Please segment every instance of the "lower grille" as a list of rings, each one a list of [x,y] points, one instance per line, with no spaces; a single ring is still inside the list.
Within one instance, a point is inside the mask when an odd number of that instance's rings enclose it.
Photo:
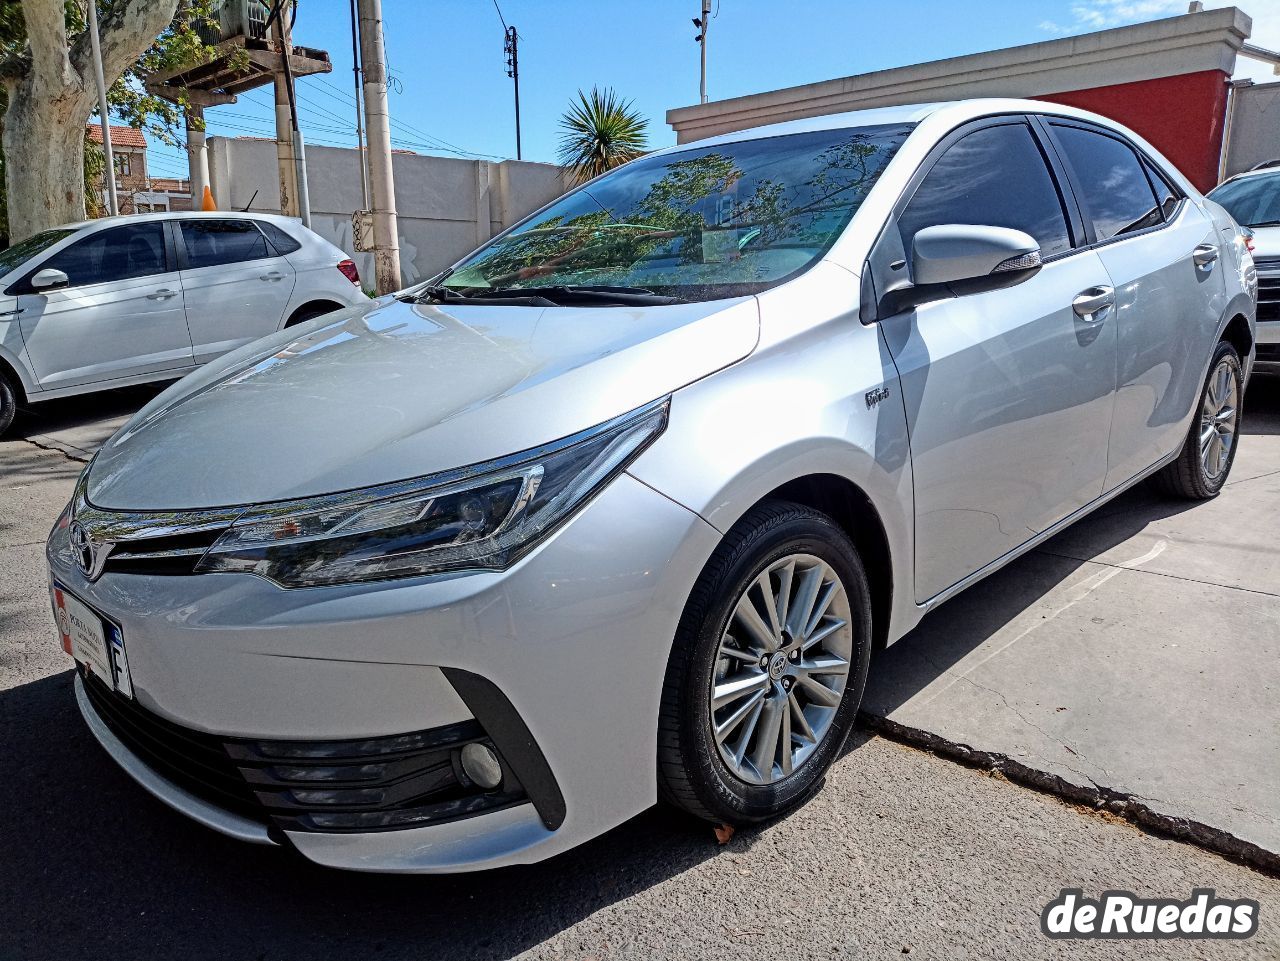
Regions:
[[[118,739],[144,763],[185,791],[223,809],[258,822],[293,831],[363,832],[422,826],[476,815],[529,801],[526,791],[502,758],[502,783],[488,792],[469,781],[457,758],[462,746],[478,742],[498,752],[479,723],[474,720],[410,734],[336,741],[267,741],[216,736],[182,727],[111,691],[95,677],[81,675],[91,708]]]
[[[1280,262],[1258,262],[1259,273],[1258,282],[1259,286],[1258,293],[1257,318],[1258,322],[1280,321]],[[1278,272],[1272,273],[1273,268]]]
[[[1280,362],[1280,343],[1256,344],[1256,360],[1264,362],[1273,363]]]

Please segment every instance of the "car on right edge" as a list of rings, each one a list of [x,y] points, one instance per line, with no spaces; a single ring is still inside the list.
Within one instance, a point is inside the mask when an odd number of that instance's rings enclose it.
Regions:
[[[1255,169],[1230,178],[1209,193],[1208,197],[1226,209],[1238,223],[1253,232],[1251,241],[1258,281],[1257,336],[1257,369],[1280,373],[1280,168],[1272,165]]]

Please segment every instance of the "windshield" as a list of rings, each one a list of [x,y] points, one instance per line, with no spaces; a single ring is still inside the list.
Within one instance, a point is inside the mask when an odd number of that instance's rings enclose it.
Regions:
[[[1239,224],[1250,227],[1280,225],[1280,170],[1275,173],[1261,174],[1244,177],[1223,184],[1209,193],[1209,198],[1222,205]]]
[[[5,276],[34,256],[42,252],[73,233],[72,229],[54,229],[37,234],[0,252],[0,277]]]
[[[444,290],[479,296],[499,288],[517,299],[524,290],[553,296],[550,289],[572,287],[574,293],[657,294],[682,300],[708,300],[757,292],[799,273],[821,257],[839,235],[914,125],[897,124],[796,134],[693,149],[639,159],[573,192],[466,259],[447,277]]]

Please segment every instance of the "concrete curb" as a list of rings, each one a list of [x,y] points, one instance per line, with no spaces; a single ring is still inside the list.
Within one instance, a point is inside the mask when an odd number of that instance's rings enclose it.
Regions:
[[[1144,829],[1192,844],[1273,876],[1280,876],[1280,853],[1270,851],[1225,831],[1196,820],[1174,816],[1155,810],[1144,799],[1097,784],[1086,786],[1028,766],[1006,755],[985,751],[952,741],[922,729],[907,726],[886,718],[860,712],[858,718],[861,725],[888,739],[1003,777],[1012,782],[1053,795],[1070,803],[1123,818]]]

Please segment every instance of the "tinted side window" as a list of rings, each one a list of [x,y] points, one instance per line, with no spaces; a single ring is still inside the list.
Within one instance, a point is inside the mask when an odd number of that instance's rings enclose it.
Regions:
[[[163,273],[167,270],[164,236],[162,224],[153,222],[117,227],[98,232],[52,256],[40,267],[60,270],[67,274],[70,286],[80,286],[122,280]]]
[[[297,240],[275,224],[268,221],[254,221],[264,233],[277,254],[282,255],[292,253],[300,249],[301,245]]]
[[[910,251],[915,232],[925,227],[942,224],[964,224],[998,226],[1022,230],[1037,240],[1045,257],[1068,250],[1071,244],[1063,205],[1044,158],[1027,125],[1009,124],[980,129],[953,144],[927,173],[899,219],[905,250]]]
[[[230,220],[181,221],[181,228],[191,269],[255,260],[275,256],[264,237],[252,221]]]
[[[1163,214],[1146,175],[1135,153],[1127,144],[1108,136],[1079,128],[1054,124],[1055,131],[1079,182],[1083,195],[1081,199],[1087,216],[1091,217],[1099,242],[1163,223]]]

